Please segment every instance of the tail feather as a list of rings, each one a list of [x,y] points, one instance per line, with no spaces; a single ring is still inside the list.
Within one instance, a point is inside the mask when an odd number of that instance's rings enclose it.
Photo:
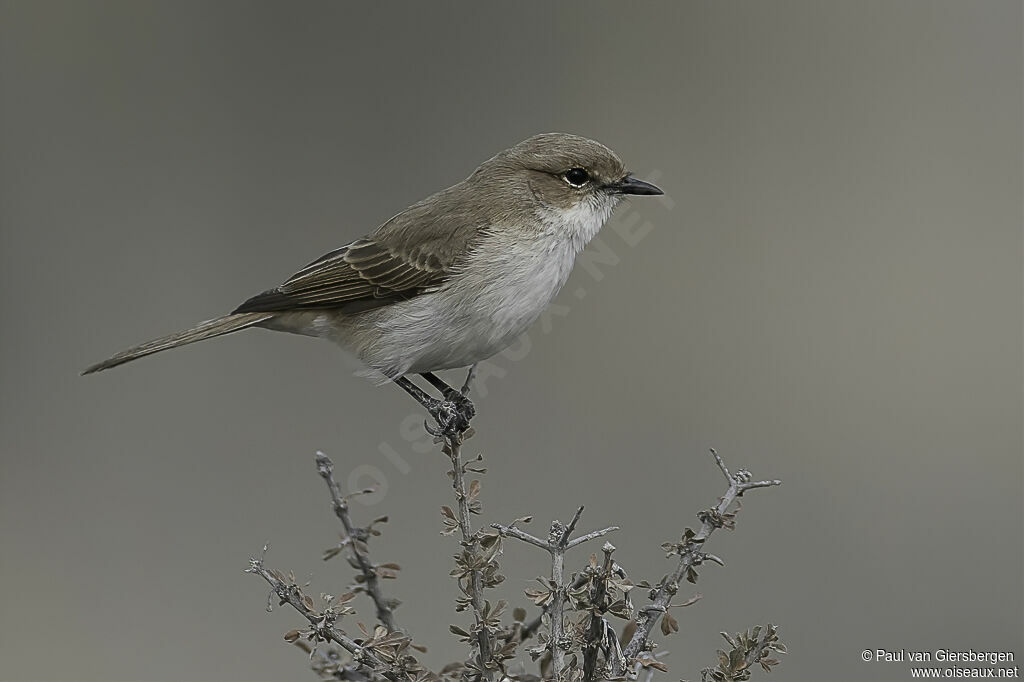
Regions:
[[[83,375],[105,370],[154,353],[226,334],[252,326],[274,317],[275,313],[265,313],[253,312],[249,313],[232,314],[204,322],[184,331],[158,338],[121,352],[102,362],[93,365],[82,371]]]

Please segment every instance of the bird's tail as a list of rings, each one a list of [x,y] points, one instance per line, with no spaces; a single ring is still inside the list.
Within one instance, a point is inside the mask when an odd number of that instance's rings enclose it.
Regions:
[[[121,352],[106,360],[89,367],[82,372],[83,375],[105,370],[154,353],[226,334],[253,326],[274,317],[274,313],[251,312],[228,315],[204,322],[184,331],[159,338]]]

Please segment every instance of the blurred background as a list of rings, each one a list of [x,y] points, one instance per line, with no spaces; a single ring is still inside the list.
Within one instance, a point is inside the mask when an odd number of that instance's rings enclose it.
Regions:
[[[784,486],[748,495],[735,532],[716,534],[708,548],[727,562],[701,571],[701,602],[677,614],[682,632],[664,641],[671,679],[696,679],[722,643],[717,633],[775,622],[790,650],[774,680],[909,680],[907,665],[861,662],[865,648],[1022,650],[1022,31],[1020,2],[439,3],[0,2],[0,565],[0,677],[4,680],[311,680],[308,662],[280,636],[301,622],[288,608],[265,614],[266,586],[241,570],[266,541],[268,565],[312,579],[314,593],[343,591],[352,571],[319,558],[340,530],[312,461],[317,448],[333,457],[343,486],[378,490],[353,508],[357,521],[390,516],[372,556],[404,566],[387,591],[405,601],[397,614],[436,667],[462,654],[446,627],[468,619],[452,612],[454,540],[440,537],[439,506],[451,500],[445,462],[422,434],[422,416],[403,392],[353,377],[354,362],[325,342],[256,330],[201,344],[83,379],[79,370],[125,347],[223,313],[326,251],[359,237],[410,203],[461,179],[485,158],[538,131],[568,131],[604,141],[667,196],[624,205],[578,266],[552,311],[516,347],[487,365],[477,396],[477,434],[466,450],[486,454],[482,523],[533,513],[535,533],[584,504],[583,530],[617,523],[617,557],[635,580],[660,578],[670,567],[660,550],[725,490],[707,448]],[[496,596],[522,602],[522,590],[548,567],[536,549],[509,543],[501,563],[508,580]]]

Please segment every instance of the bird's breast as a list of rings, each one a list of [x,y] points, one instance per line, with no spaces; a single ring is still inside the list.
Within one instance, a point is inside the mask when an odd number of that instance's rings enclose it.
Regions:
[[[460,277],[461,292],[467,299],[465,310],[469,312],[466,322],[486,335],[492,343],[503,347],[523,332],[536,319],[565,283],[573,266],[575,251],[572,243],[563,239],[545,237],[540,240],[524,240],[520,243],[496,241],[483,246],[476,251]]]

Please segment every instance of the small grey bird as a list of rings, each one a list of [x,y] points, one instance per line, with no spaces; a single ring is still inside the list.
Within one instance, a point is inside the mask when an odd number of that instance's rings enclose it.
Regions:
[[[624,195],[659,195],[662,190],[629,174],[617,155],[601,143],[574,135],[553,133],[535,135],[485,161],[466,179],[405,209],[368,235],[316,259],[279,286],[252,297],[229,314],[131,348],[86,369],[83,374],[101,371],[157,352],[252,327],[326,338],[353,352],[371,370],[398,383],[420,401],[445,428],[453,424],[452,403],[461,408],[464,428],[473,410],[467,399],[431,373],[435,371],[472,366],[504,349],[535,320],[567,280],[577,254],[594,237]],[[429,397],[405,376],[420,373],[448,399],[448,412],[439,417],[442,402]]]

